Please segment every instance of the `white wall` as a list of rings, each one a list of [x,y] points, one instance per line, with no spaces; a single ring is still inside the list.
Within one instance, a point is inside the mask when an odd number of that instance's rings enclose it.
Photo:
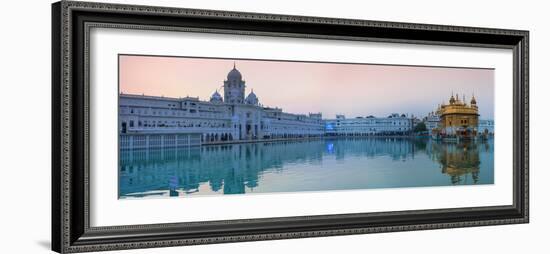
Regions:
[[[543,160],[550,140],[545,129],[550,123],[543,114],[548,107],[544,104],[550,96],[550,78],[548,74],[550,51],[550,32],[543,22],[548,22],[548,10],[543,1],[484,1],[472,0],[450,1],[367,1],[363,0],[317,1],[294,0],[260,1],[232,0],[142,1],[116,1],[128,3],[151,3],[198,8],[366,19],[504,28],[527,29],[531,31],[531,138],[531,163],[531,223],[526,225],[514,225],[380,234],[243,243],[128,251],[122,253],[275,253],[338,253],[355,250],[359,252],[417,253],[474,253],[543,252],[549,248],[543,241],[547,239],[546,226],[550,226],[550,203],[547,196],[550,192],[548,163]],[[0,88],[1,131],[0,182],[2,206],[0,214],[0,230],[2,238],[0,253],[48,253],[50,231],[50,2],[42,0],[24,1],[7,1],[2,4],[0,60],[2,64]]]

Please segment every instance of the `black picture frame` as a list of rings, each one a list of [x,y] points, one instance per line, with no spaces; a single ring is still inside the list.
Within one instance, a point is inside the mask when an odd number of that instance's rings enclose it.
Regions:
[[[62,253],[157,247],[309,237],[462,227],[523,223],[529,222],[529,117],[529,98],[528,94],[529,70],[529,31],[374,21],[249,13],[143,6],[66,1],[52,4],[52,228],[52,250]],[[102,227],[89,227],[90,198],[89,187],[89,117],[87,49],[87,30],[98,25],[136,29],[154,29],[178,31],[190,28],[212,32],[291,37],[298,37],[404,43],[412,44],[462,46],[513,49],[513,109],[513,206],[466,207],[462,208],[309,216],[200,222]]]

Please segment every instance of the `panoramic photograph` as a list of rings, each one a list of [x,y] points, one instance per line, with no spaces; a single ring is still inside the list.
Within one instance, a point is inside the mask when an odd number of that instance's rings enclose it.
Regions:
[[[129,199],[237,194],[295,193],[309,191],[344,191],[389,188],[431,187],[436,188],[494,184],[494,68],[462,68],[439,66],[416,66],[271,60],[206,58],[174,56],[119,55],[118,139],[118,198]]]

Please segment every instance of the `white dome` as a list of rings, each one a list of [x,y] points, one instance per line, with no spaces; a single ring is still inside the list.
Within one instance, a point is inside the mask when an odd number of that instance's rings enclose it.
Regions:
[[[253,89],[250,94],[246,97],[246,103],[249,104],[254,105],[258,105],[259,100],[258,99],[254,92],[253,93]]]
[[[223,102],[223,98],[222,97],[218,92],[216,89],[215,93],[213,93],[210,99],[210,102]]]
[[[240,72],[237,70],[235,64],[233,68],[230,72],[229,72],[227,76],[227,80],[242,80],[242,76]]]

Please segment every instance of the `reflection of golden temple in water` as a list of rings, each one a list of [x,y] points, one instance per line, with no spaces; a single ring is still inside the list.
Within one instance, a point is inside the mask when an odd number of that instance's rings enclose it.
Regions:
[[[361,158],[366,160],[357,165],[361,168],[360,175],[353,174],[346,176],[355,179],[373,179],[369,170],[379,171],[383,169],[373,163],[383,158],[384,164],[395,163],[387,169],[388,184],[381,187],[403,187],[457,185],[464,184],[481,184],[492,183],[492,158],[486,156],[492,153],[492,147],[479,142],[444,143],[425,139],[367,138],[359,139],[345,139],[242,144],[209,146],[193,148],[174,148],[129,150],[121,151],[119,174],[119,197],[140,197],[158,195],[183,196],[191,194],[238,194],[254,192],[259,188],[273,183],[262,180],[266,173],[280,177],[285,174],[289,165],[311,165],[315,169],[331,160],[338,165],[347,165]],[[319,184],[319,186],[330,186],[335,174],[345,174],[347,168],[331,168],[318,172],[312,169],[307,170],[308,179],[325,179],[320,182],[309,180],[302,184]],[[489,161],[485,166],[485,176],[481,175],[481,161]],[[398,183],[404,179],[410,179],[408,184]],[[296,173],[290,173],[290,179],[296,179]],[[371,188],[366,183],[364,188]],[[409,163],[418,160],[413,165]],[[332,175],[326,179],[327,174]]]
[[[480,155],[480,148],[485,150],[486,153],[491,148],[488,142],[464,141],[466,142],[455,143],[431,142],[432,155],[432,159],[438,161],[441,167],[441,172],[450,176],[452,184],[468,184],[470,180],[475,185],[479,180],[480,166],[481,162]]]

